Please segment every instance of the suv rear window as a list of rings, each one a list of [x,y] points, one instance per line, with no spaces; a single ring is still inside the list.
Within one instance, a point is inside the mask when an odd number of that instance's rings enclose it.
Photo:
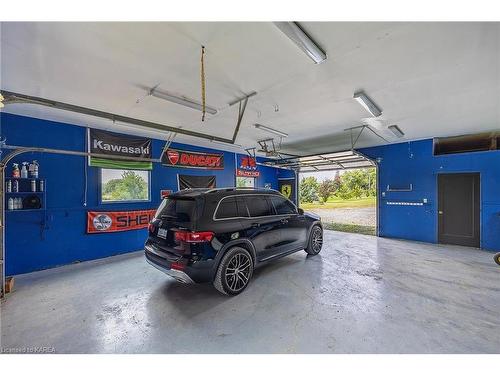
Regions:
[[[247,206],[251,217],[269,216],[274,214],[271,203],[266,195],[250,195],[244,197]]]
[[[193,199],[165,198],[161,203],[155,215],[155,218],[170,220],[178,222],[189,222],[195,219],[196,205],[196,201]]]

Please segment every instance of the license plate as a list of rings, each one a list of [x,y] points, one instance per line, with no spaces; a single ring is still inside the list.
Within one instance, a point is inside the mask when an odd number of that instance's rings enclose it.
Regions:
[[[167,235],[167,229],[159,228],[158,230],[157,237],[161,238],[166,239]]]

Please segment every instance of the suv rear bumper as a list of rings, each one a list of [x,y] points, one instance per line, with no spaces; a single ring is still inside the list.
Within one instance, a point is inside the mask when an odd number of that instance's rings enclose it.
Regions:
[[[146,256],[146,260],[149,264],[180,282],[188,284],[194,283],[194,282],[185,272],[178,270],[164,268],[164,267],[157,264],[151,260]]]
[[[158,249],[151,243],[147,243],[144,248],[146,260],[149,264],[182,283],[201,283],[211,281],[213,276],[213,272],[214,260],[206,260],[193,262],[182,270],[172,269],[170,265],[183,257],[181,256],[175,256],[172,254],[167,254]]]

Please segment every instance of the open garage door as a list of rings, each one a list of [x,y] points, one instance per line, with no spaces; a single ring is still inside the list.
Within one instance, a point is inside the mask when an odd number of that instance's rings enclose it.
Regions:
[[[300,198],[297,204],[305,210],[321,217],[324,227],[328,229],[346,232],[376,235],[378,226],[377,183],[376,163],[355,150],[296,157],[284,158],[267,163],[270,165],[293,169],[298,172],[298,184],[297,188]],[[280,191],[285,195],[285,191]]]

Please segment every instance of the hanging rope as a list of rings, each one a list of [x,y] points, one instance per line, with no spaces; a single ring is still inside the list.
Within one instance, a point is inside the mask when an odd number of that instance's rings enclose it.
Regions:
[[[205,48],[206,47],[202,46],[201,55],[201,81],[202,111],[202,121],[204,121],[206,112],[206,96],[205,83],[205,79],[204,60]]]

